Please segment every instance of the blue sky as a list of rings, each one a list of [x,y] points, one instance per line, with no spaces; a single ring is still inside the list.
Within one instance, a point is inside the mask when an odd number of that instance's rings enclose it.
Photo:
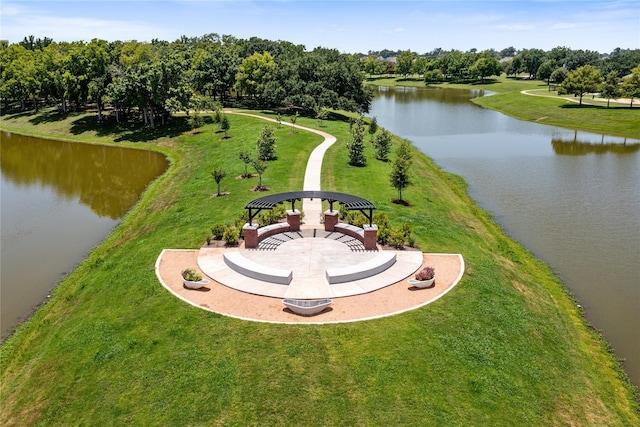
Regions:
[[[436,1],[370,1],[325,1],[281,0],[277,1],[221,0],[132,0],[20,1],[2,0],[0,7],[0,37],[14,43],[31,34],[37,37],[50,37],[57,41],[91,40],[92,39],[149,41],[154,38],[171,42],[182,35],[199,36],[209,33],[228,34],[240,38],[259,37],[272,40],[284,40],[304,45],[309,49],[319,46],[333,48],[350,53],[366,53],[371,50],[408,50],[422,54],[435,48],[468,50],[472,48],[501,50],[506,47],[551,49],[556,46],[595,50],[605,54],[617,47],[640,49],[640,0],[602,1],[527,1]]]

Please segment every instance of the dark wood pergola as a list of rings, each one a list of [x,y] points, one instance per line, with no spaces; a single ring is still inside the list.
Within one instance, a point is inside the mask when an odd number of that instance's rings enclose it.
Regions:
[[[360,197],[345,193],[325,191],[296,191],[294,192],[287,192],[272,194],[256,199],[248,203],[245,207],[249,213],[249,224],[252,224],[252,220],[262,209],[272,209],[279,204],[287,202],[291,202],[291,210],[295,210],[295,201],[301,201],[305,198],[311,199],[315,198],[328,201],[330,206],[330,210],[333,211],[333,204],[336,202],[343,205],[348,210],[357,210],[363,213],[368,220],[370,225],[372,225],[373,211],[376,207],[372,202]]]

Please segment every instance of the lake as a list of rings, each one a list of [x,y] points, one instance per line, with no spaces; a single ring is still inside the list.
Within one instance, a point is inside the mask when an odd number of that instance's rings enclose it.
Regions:
[[[393,88],[379,87],[369,115],[376,117],[379,125],[410,141],[444,169],[464,177],[469,184],[470,195],[495,218],[508,234],[528,248],[535,256],[550,265],[582,306],[589,322],[604,334],[634,384],[640,384],[640,139],[599,135],[522,121],[473,104],[470,98],[491,95],[480,90],[463,90],[436,88]]]
[[[136,202],[148,184],[167,169],[168,163],[164,156],[155,152],[109,146],[55,141],[2,132],[0,148],[0,184],[1,206],[0,248],[1,252],[0,287],[0,320],[2,339],[6,338],[19,323],[27,318],[40,303],[44,301],[52,288],[85,257],[87,253],[109,233]]]

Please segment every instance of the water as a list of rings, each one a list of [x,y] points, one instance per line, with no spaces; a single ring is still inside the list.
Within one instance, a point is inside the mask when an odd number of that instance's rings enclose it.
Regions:
[[[427,88],[379,88],[370,113],[380,125],[409,140],[446,170],[463,176],[469,183],[471,196],[484,208],[490,212],[506,231],[552,267],[585,309],[587,318],[595,328],[602,331],[634,383],[640,384],[640,140],[579,132],[517,120],[497,112],[476,106],[468,99],[486,95],[483,91]]]
[[[1,198],[0,235],[1,250],[0,281],[0,322],[2,338],[8,336],[16,325],[28,317],[36,306],[43,301],[57,282],[85,257],[87,252],[104,238],[138,199],[145,186],[168,167],[166,159],[159,153],[115,147],[54,141],[2,132],[0,148],[0,194]]]

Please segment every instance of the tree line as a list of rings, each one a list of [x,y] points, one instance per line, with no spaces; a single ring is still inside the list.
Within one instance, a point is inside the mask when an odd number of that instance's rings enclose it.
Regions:
[[[304,46],[284,41],[271,41],[258,38],[240,39],[228,35],[208,34],[201,37],[182,37],[172,43],[155,39],[150,42],[126,41],[109,42],[97,39],[89,41],[64,42],[26,37],[21,43],[0,45],[0,97],[6,109],[13,102],[19,102],[22,109],[30,107],[37,109],[42,102],[55,101],[64,115],[69,109],[78,109],[90,103],[97,105],[98,120],[102,122],[105,105],[111,107],[118,122],[139,115],[148,127],[154,128],[176,112],[210,109],[216,103],[254,108],[286,108],[303,113],[311,113],[331,108],[363,113],[368,111],[372,98],[372,92],[364,85],[358,56],[341,53],[334,49],[319,48],[307,52]]]
[[[547,52],[541,49],[525,49],[518,51],[512,47],[497,51],[493,49],[478,52],[475,48],[465,52],[458,50],[447,51],[439,48],[421,55],[411,51],[370,51],[363,61],[363,69],[369,76],[388,74],[406,76],[413,74],[424,76],[425,82],[481,80],[489,76],[504,73],[508,76],[518,76],[525,73],[527,78],[544,80],[561,83],[570,72],[587,65],[599,70],[603,77],[614,71],[620,78],[630,74],[633,68],[640,65],[640,49],[626,49],[616,48],[613,52],[606,54],[588,50],[573,50],[567,47],[556,47]]]

